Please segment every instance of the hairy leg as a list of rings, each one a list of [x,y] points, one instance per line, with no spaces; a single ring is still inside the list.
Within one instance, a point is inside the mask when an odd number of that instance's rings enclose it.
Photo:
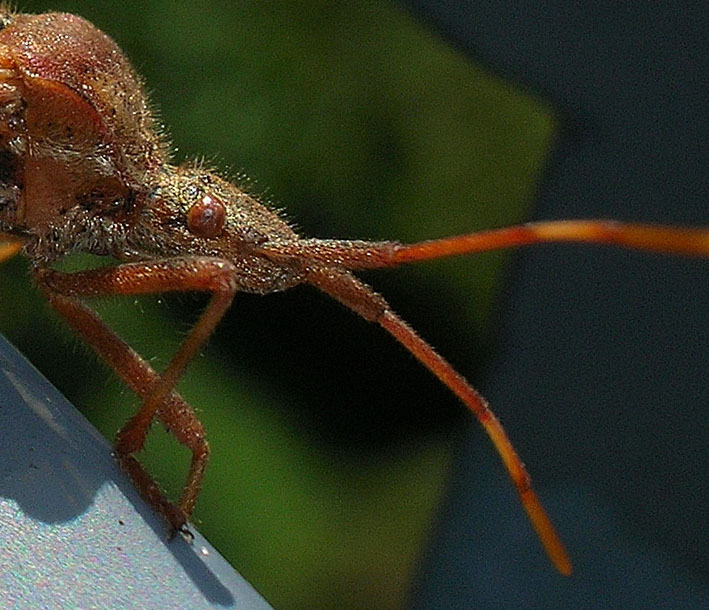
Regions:
[[[191,408],[173,389],[188,364],[206,340],[230,304],[236,291],[233,266],[215,258],[179,258],[150,263],[132,263],[115,267],[66,274],[47,269],[35,269],[35,277],[51,303],[66,320],[143,400],[141,408],[118,433],[116,444],[117,457],[142,494],[167,520],[175,530],[182,530],[193,509],[207,463],[209,451],[202,425]],[[213,298],[162,375],[158,374],[99,318],[97,314],[80,301],[80,297],[116,294],[138,294],[187,290],[212,292]],[[192,462],[178,505],[174,506],[166,499],[153,479],[133,456],[143,448],[151,424],[155,416],[192,452]]]

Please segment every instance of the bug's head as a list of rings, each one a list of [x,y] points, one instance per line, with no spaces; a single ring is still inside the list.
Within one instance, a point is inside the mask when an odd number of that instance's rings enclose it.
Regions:
[[[156,199],[161,200],[168,210],[168,215],[165,219],[170,225],[197,240],[216,240],[224,233],[227,223],[227,209],[231,201],[238,205],[239,198],[244,195],[232,185],[220,179],[213,172],[178,168],[175,172],[171,172],[168,181],[156,189],[155,194]]]
[[[231,258],[236,254],[247,253],[251,248],[273,240],[290,240],[298,238],[286,222],[248,193],[211,171],[198,166],[166,166],[161,172],[158,182],[150,189],[137,226],[136,235],[144,237],[152,253],[157,250],[161,255],[198,254]]]

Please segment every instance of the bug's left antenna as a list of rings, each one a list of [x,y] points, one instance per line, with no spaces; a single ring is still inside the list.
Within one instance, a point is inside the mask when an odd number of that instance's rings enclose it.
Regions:
[[[461,375],[405,322],[393,312],[384,298],[347,271],[329,268],[312,269],[306,281],[339,301],[369,321],[376,322],[390,334],[457,396],[479,421],[492,441],[504,464],[518,492],[522,504],[543,546],[552,562],[561,574],[570,575],[572,571],[571,561],[545,510],[531,485],[531,480],[520,458],[499,421],[489,407],[486,400]]]

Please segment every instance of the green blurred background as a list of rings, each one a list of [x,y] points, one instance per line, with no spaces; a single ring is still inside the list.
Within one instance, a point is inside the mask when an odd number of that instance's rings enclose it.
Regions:
[[[176,160],[202,156],[229,176],[244,174],[252,179],[251,190],[286,212],[305,235],[411,241],[509,224],[524,218],[553,136],[554,118],[544,104],[466,60],[398,4],[383,0],[301,0],[286,2],[150,2],[22,2],[22,11],[64,10],[86,17],[115,39],[139,69],[176,149]],[[301,288],[269,297],[241,295],[180,387],[207,427],[213,455],[194,518],[201,531],[278,610],[306,608],[401,608],[443,495],[455,437],[470,420],[460,405],[387,336],[309,288]],[[412,325],[473,381],[480,376],[494,333],[494,308],[507,256],[498,253],[370,274],[366,277]],[[27,280],[24,260],[7,262],[0,272],[0,330],[111,439],[139,403],[69,332]],[[165,365],[206,301],[200,295],[163,298],[113,299],[99,304],[99,310],[126,339],[158,368]],[[178,493],[190,455],[156,427],[143,459],[169,490]],[[71,265],[93,264],[81,258]]]

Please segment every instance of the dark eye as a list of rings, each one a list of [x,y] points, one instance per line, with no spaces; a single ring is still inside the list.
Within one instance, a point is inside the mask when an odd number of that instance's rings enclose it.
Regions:
[[[226,207],[222,202],[209,195],[204,195],[199,202],[191,206],[187,213],[187,226],[190,232],[199,237],[209,238],[217,236],[221,232],[225,222],[226,216]]]

